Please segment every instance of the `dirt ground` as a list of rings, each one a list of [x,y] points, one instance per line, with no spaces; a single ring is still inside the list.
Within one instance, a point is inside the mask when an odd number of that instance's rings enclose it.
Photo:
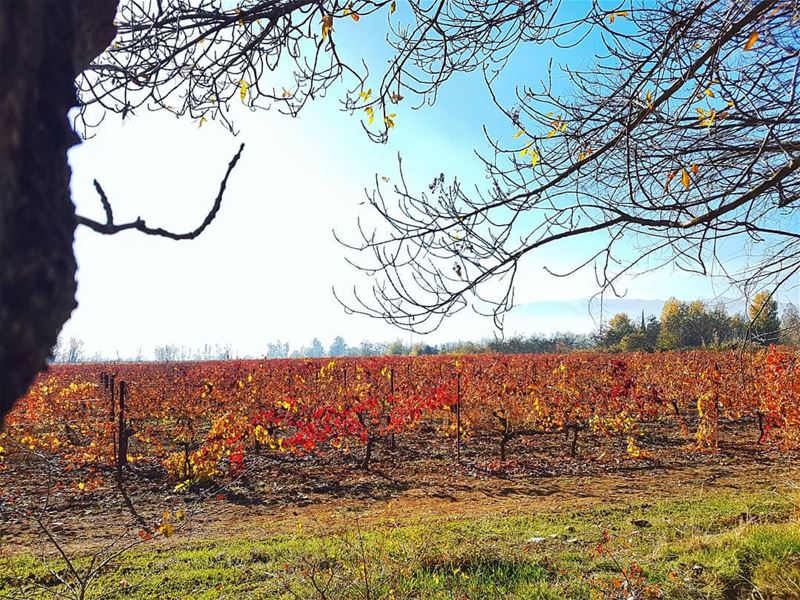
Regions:
[[[89,492],[79,492],[72,485],[46,495],[47,481],[75,481],[75,474],[45,469],[42,463],[22,456],[9,456],[7,469],[0,474],[0,546],[6,553],[32,551],[43,537],[31,515],[43,514],[43,521],[67,548],[86,549],[109,543],[123,532],[156,527],[164,511],[185,510],[188,516],[178,542],[239,537],[257,538],[294,531],[298,525],[310,526],[355,509],[366,522],[380,522],[390,515],[393,522],[418,522],[431,519],[487,515],[522,514],[584,509],[606,503],[617,505],[649,499],[785,486],[787,482],[800,481],[799,456],[770,445],[758,446],[756,425],[749,423],[722,424],[719,452],[697,452],[678,429],[662,424],[645,425],[641,440],[644,456],[632,459],[626,454],[626,440],[597,437],[584,432],[579,439],[577,457],[571,457],[564,435],[543,435],[511,441],[506,463],[497,461],[497,438],[465,440],[460,465],[456,462],[452,440],[424,428],[397,438],[396,449],[390,449],[388,440],[377,445],[370,471],[358,469],[361,448],[348,453],[333,451],[317,456],[290,456],[271,453],[246,458],[246,471],[236,480],[205,489],[178,492],[159,466],[132,465],[120,489],[109,472],[103,485]]]

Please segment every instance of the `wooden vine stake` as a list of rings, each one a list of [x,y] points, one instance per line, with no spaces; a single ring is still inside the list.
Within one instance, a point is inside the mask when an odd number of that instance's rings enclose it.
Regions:
[[[119,404],[118,437],[118,445],[119,449],[117,459],[117,472],[118,478],[122,479],[123,468],[128,462],[127,458],[129,430],[126,426],[125,417],[125,401],[127,397],[127,385],[124,380],[119,382]]]

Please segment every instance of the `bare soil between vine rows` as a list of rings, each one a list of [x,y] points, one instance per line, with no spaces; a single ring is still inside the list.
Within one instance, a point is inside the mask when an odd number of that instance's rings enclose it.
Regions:
[[[638,459],[627,456],[625,439],[609,439],[582,432],[574,459],[563,435],[539,435],[510,442],[506,464],[499,464],[497,438],[467,439],[463,443],[461,464],[456,463],[453,441],[425,427],[396,438],[396,449],[390,449],[388,439],[377,444],[369,472],[358,468],[363,448],[306,456],[292,456],[270,453],[246,458],[247,471],[234,481],[210,488],[177,493],[160,467],[131,466],[121,491],[110,471],[99,488],[83,493],[70,484],[50,494],[44,520],[64,546],[73,550],[86,550],[108,544],[128,528],[153,527],[165,511],[185,510],[190,517],[168,543],[240,537],[257,539],[296,531],[298,527],[332,526],[344,514],[358,514],[361,522],[378,524],[384,521],[415,523],[433,519],[556,512],[661,499],[756,489],[784,488],[788,482],[800,481],[799,455],[757,443],[758,433],[755,423],[722,423],[718,452],[699,452],[691,450],[692,440],[671,424],[644,424],[640,442],[645,454]],[[5,471],[0,473],[0,489],[13,503],[0,504],[0,548],[7,553],[34,552],[42,538],[33,521],[20,513],[42,511],[49,475],[40,462],[12,452]],[[63,473],[57,468],[49,473],[50,481],[75,481],[75,473]]]

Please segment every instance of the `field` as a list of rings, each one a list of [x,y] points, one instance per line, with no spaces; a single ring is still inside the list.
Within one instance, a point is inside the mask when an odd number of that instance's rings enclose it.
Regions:
[[[800,531],[796,519],[797,446],[800,439],[800,382],[795,374],[798,353],[774,347],[757,353],[577,354],[524,356],[498,355],[60,366],[42,375],[8,420],[2,446],[0,592],[17,598],[87,587],[86,598],[108,593],[122,597],[302,597],[783,598],[800,597]]]

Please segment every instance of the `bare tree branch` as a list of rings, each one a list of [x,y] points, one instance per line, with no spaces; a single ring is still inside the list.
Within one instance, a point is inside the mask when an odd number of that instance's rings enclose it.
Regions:
[[[238,162],[245,146],[241,144],[237,152],[229,163],[225,174],[220,184],[219,190],[212,207],[201,224],[195,229],[186,233],[174,233],[162,228],[150,228],[143,219],[139,218],[131,222],[120,224],[114,224],[112,208],[105,192],[97,180],[94,180],[94,185],[103,206],[106,216],[106,222],[102,223],[77,215],[78,223],[86,226],[99,233],[110,235],[129,230],[134,230],[147,235],[163,237],[179,241],[184,240],[191,240],[199,236],[215,218],[221,206],[229,176]]]
[[[541,88],[518,86],[514,105],[505,107],[492,67],[484,69],[486,83],[497,106],[513,128],[510,144],[487,133],[491,154],[481,156],[490,183],[485,190],[469,194],[457,179],[436,178],[425,193],[411,192],[400,169],[400,182],[387,196],[378,181],[368,199],[375,216],[372,227],[358,226],[358,241],[344,244],[356,253],[349,261],[371,278],[371,292],[356,289],[349,299],[338,296],[348,310],[384,319],[400,327],[425,333],[437,328],[447,316],[469,307],[502,325],[503,315],[513,307],[514,285],[521,259],[535,250],[569,240],[588,238],[588,258],[576,257],[577,268],[559,267],[566,275],[593,264],[600,288],[614,292],[622,275],[649,271],[667,262],[689,272],[723,276],[736,285],[773,288],[787,282],[800,263],[800,145],[800,103],[796,102],[800,64],[800,1],[754,0],[733,3],[722,0],[682,0],[672,3],[629,2],[614,11],[593,2],[585,18],[563,18],[559,5],[550,6],[537,41],[555,46],[594,44],[595,61],[583,69],[563,66],[560,79],[568,82],[560,89],[554,87],[555,71],[551,64]]]

